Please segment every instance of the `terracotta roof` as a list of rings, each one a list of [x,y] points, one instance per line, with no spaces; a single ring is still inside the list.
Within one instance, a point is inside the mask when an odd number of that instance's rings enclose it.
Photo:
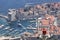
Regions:
[[[42,18],[41,22],[43,26],[45,26],[49,25],[49,20],[43,19]]]

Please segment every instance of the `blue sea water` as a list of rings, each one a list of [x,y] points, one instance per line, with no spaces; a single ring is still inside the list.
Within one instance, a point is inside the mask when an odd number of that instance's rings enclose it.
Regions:
[[[4,18],[0,18],[0,25],[5,25],[1,28],[1,26],[0,26],[0,36],[7,36],[10,35],[11,36],[12,35],[12,36],[18,36],[21,35],[21,33],[26,32],[26,31],[31,33],[34,33],[33,30],[23,29],[23,28],[26,28],[29,27],[29,25],[35,28],[36,27],[36,22],[30,22],[30,21],[33,21],[33,19],[30,19],[30,20],[21,20],[19,23],[18,21],[14,21],[10,23],[7,22]],[[20,26],[18,24],[21,24],[22,26]],[[34,20],[35,20],[35,19]],[[7,29],[6,29],[7,28]]]
[[[2,14],[6,15],[7,13],[9,8],[16,8],[17,9],[21,7],[25,7],[23,6],[27,3],[39,4],[38,3],[40,4],[43,3],[49,3],[56,2],[60,2],[60,0],[0,0],[0,14],[4,13]]]

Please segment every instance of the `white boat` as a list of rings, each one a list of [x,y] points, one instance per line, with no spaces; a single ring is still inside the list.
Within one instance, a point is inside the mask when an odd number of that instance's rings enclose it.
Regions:
[[[4,27],[4,25],[0,25],[0,28]]]

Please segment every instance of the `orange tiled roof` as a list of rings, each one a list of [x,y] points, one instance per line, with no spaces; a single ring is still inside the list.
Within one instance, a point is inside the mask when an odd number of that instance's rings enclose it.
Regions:
[[[49,25],[49,20],[43,19],[42,18],[41,22],[43,26],[45,26]]]
[[[55,18],[53,15],[50,15],[46,14],[45,16],[47,20],[47,17],[50,21],[50,23],[53,23]]]

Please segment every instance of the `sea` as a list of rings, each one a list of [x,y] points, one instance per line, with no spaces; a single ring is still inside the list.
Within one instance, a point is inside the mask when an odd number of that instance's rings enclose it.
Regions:
[[[47,3],[60,2],[60,0],[0,0],[0,14],[2,14],[6,15],[8,13],[8,9],[13,8],[18,9],[25,6],[25,4],[29,3],[36,4],[40,4]]]

